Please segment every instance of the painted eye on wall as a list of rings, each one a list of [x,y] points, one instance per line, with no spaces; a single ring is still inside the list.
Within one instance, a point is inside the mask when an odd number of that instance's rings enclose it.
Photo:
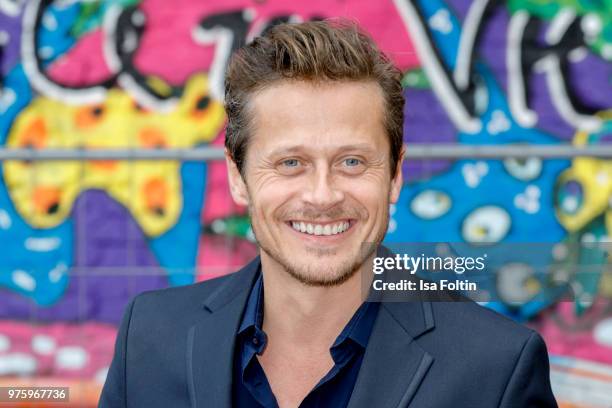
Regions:
[[[528,181],[535,179],[541,174],[542,168],[542,160],[538,158],[533,157],[524,159],[510,158],[503,161],[503,165],[508,173],[519,180]]]
[[[37,118],[31,122],[20,136],[19,141],[19,146],[25,148],[31,148],[40,149],[45,147],[47,143],[49,133],[45,121],[41,118]]]
[[[89,106],[85,106],[77,110],[75,118],[75,122],[77,126],[82,129],[88,128],[100,122],[104,118],[105,109],[103,105],[93,105]]]
[[[209,108],[211,103],[211,99],[210,96],[206,95],[202,95],[195,99],[195,101],[193,107],[192,115],[198,118],[205,114],[208,109]]]
[[[510,228],[511,222],[511,218],[507,211],[500,207],[491,205],[478,208],[474,210],[464,219],[462,227],[462,237],[466,242],[475,243],[493,243],[501,241],[507,234]]]
[[[166,214],[166,210],[169,194],[170,194],[167,183],[161,178],[156,177],[150,179],[145,182],[142,188],[143,199],[144,199],[146,209],[152,214],[158,217],[162,217]]]
[[[58,187],[50,186],[37,186],[32,193],[32,199],[34,207],[38,214],[49,215],[55,214],[59,211],[62,191]]]
[[[496,275],[496,287],[498,296],[503,302],[512,306],[521,306],[533,299],[541,291],[541,285],[534,275],[534,271],[532,267],[526,264],[514,262],[506,264],[499,269]]]
[[[584,193],[582,185],[577,180],[568,180],[557,186],[555,197],[555,201],[559,212],[565,215],[574,215],[582,208],[584,200]]]
[[[417,216],[423,219],[429,220],[438,218],[447,213],[451,206],[452,202],[449,196],[444,192],[437,190],[425,190],[414,197],[410,204],[411,211]]]
[[[150,113],[150,110],[145,107],[139,103],[135,100],[132,103],[132,105],[135,111],[142,113]]]

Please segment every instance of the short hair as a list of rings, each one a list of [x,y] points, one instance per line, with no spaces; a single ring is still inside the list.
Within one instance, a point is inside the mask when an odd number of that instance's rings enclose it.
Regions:
[[[274,26],[234,53],[226,70],[225,83],[225,108],[228,120],[226,132],[225,146],[241,174],[245,176],[243,172],[250,133],[249,100],[254,93],[282,80],[304,80],[316,82],[331,81],[374,81],[381,87],[384,101],[384,126],[389,139],[392,177],[396,176],[397,164],[401,158],[403,143],[404,99],[401,81],[401,72],[377,46],[374,41],[353,22],[342,19],[336,20],[314,21],[299,23],[285,23]]]

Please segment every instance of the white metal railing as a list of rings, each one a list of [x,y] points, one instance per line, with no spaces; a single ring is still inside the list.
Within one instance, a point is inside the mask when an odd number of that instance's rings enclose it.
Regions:
[[[537,144],[476,145],[454,144],[407,144],[406,149],[406,158],[411,160],[428,159],[456,159],[479,158],[488,159],[525,158],[538,157],[544,159],[566,159],[578,157],[612,158],[612,145],[594,145],[578,146],[567,144],[547,145]],[[224,155],[223,147],[201,147],[189,149],[45,149],[22,149],[0,148],[0,161],[15,160],[40,161],[59,160],[167,160],[192,161],[207,161],[223,159]]]

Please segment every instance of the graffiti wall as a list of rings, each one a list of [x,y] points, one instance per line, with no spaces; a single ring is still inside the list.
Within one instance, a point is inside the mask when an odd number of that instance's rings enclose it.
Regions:
[[[230,1],[160,0],[0,0],[0,141],[3,147],[36,149],[181,148],[223,144],[222,79],[230,52],[276,23],[343,16],[358,20],[402,70],[406,97],[405,142],[412,143],[592,145],[612,141],[612,5],[611,1],[467,0],[391,0],[372,2],[353,0],[286,2],[275,0]],[[129,299],[142,291],[191,283],[232,272],[256,254],[246,212],[231,203],[223,162],[127,161],[6,161],[1,164],[0,199],[0,384],[72,385],[71,398],[84,404],[95,402],[112,356],[116,326]],[[578,253],[563,251],[564,245],[609,241],[611,222],[612,163],[604,159],[544,160],[533,158],[522,160],[411,160],[403,168],[405,183],[399,202],[392,209],[387,242],[528,242],[559,243],[549,256],[556,262],[584,263],[605,255],[580,244]],[[550,351],[555,394],[567,406],[612,406],[612,276],[603,269],[572,278],[572,301],[562,301],[563,290],[547,291],[548,282],[536,281],[532,296],[520,302],[495,302],[486,305],[535,328],[544,335]],[[506,284],[496,294],[504,300]]]

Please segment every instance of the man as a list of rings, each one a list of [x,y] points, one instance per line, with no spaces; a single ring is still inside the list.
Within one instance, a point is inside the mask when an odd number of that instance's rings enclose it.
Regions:
[[[128,306],[118,334],[115,354],[100,401],[100,407],[400,407],[556,407],[550,387],[546,347],[538,334],[471,302],[363,302],[360,276],[371,269],[374,252],[362,250],[362,243],[381,243],[388,227],[389,205],[397,201],[401,187],[403,99],[399,72],[364,33],[351,24],[334,21],[278,25],[237,52],[227,70],[225,103],[228,117],[226,155],[232,198],[248,208],[261,255],[237,273],[211,281],[138,295]]]

